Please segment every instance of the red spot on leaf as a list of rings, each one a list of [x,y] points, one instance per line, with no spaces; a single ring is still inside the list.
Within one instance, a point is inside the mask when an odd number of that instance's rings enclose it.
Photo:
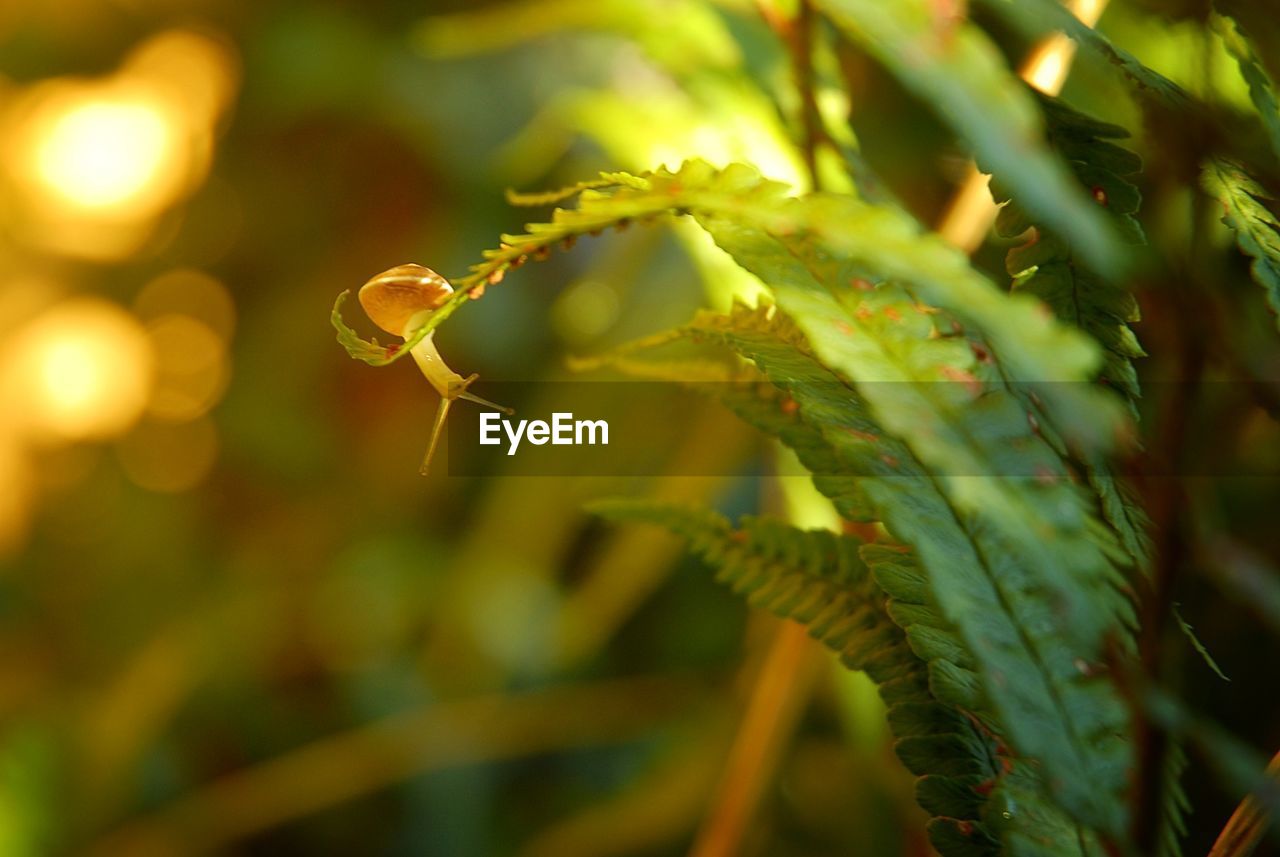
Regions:
[[[901,321],[902,317],[896,308],[891,306],[888,306],[883,309],[883,313],[886,317],[895,322]]]
[[[852,535],[867,543],[874,543],[880,536],[878,525],[874,522],[862,522],[844,521],[842,524],[842,531],[848,535]]]
[[[851,282],[852,287],[857,290],[864,291],[871,291],[875,288],[873,283],[863,278],[854,278]]]
[[[982,385],[978,378],[969,371],[948,365],[941,365],[939,370],[943,376],[952,381],[963,384],[968,392],[972,395],[978,395],[982,389]]]
[[[1091,188],[1091,193],[1095,201],[1099,204],[1104,206],[1108,206],[1108,197],[1105,189],[1100,186],[1095,186]]]

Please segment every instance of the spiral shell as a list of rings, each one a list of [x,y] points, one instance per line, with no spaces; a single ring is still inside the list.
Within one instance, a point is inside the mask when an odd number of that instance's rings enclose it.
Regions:
[[[416,264],[402,264],[374,276],[360,288],[358,298],[368,317],[381,329],[398,336],[405,335],[407,326],[416,314],[439,308],[455,291],[445,278],[426,267]]]

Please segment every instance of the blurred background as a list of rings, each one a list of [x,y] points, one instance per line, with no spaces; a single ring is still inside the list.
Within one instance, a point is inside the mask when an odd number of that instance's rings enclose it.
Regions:
[[[767,175],[804,185],[786,53],[751,2],[519,2],[513,5],[385,0],[6,0],[0,7],[0,855],[354,854],[683,855],[713,821],[742,827],[743,854],[929,854],[907,776],[892,756],[875,692],[800,639],[779,647],[776,622],[752,615],[666,536],[602,526],[579,511],[591,496],[640,493],[711,504],[731,514],[773,509],[821,525],[830,515],[751,433],[714,407],[634,420],[679,419],[684,427],[665,476],[636,479],[525,477],[516,463],[477,478],[416,475],[436,397],[406,361],[378,371],[348,359],[327,321],[334,296],[390,266],[414,260],[454,277],[534,215],[507,207],[502,191],[560,186],[607,168],[644,169],[694,156],[755,162]],[[670,326],[755,288],[692,230],[675,225],[605,236],[518,272],[452,318],[436,339],[453,369],[505,381],[565,378],[564,358]],[[853,117],[863,154],[910,209],[932,222],[966,169],[964,156],[931,117],[865,57],[832,54],[819,69],[822,110]],[[1261,747],[1279,741],[1257,622],[1196,583],[1185,611],[1234,681],[1228,685],[1191,660],[1187,692],[1217,712],[1251,710],[1231,723]],[[1107,15],[1113,37],[1188,86],[1189,27],[1135,3]],[[1076,105],[1137,128],[1136,114],[1104,71],[1082,69],[1066,90]],[[1213,501],[1240,533],[1267,532],[1269,487],[1256,485]],[[1192,845],[1208,843],[1236,800],[1197,783]],[[1248,98],[1224,57],[1213,97],[1228,111]],[[1261,363],[1275,358],[1264,317],[1249,348]],[[978,259],[1002,283],[1002,247],[987,247]],[[1274,424],[1252,425],[1255,448],[1274,451]],[[737,477],[680,478],[692,460]],[[739,787],[748,820],[717,816]],[[351,303],[347,321],[374,332]],[[1014,61],[1027,46],[1008,33]]]

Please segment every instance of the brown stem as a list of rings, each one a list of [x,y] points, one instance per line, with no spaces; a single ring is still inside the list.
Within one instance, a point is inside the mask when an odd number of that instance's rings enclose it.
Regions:
[[[1212,847],[1208,857],[1248,857],[1252,852],[1265,831],[1270,820],[1269,816],[1254,796],[1250,795],[1243,800],[1233,813]],[[1276,753],[1265,771],[1269,776],[1280,779],[1280,752]]]
[[[730,752],[712,808],[706,817],[690,852],[690,857],[728,857],[741,853],[741,843],[767,786],[771,782],[786,742],[794,730],[822,660],[817,657],[820,651],[803,626],[793,622],[783,622],[778,628],[754,686],[752,696]]]
[[[817,160],[817,150],[823,135],[814,89],[814,76],[812,58],[812,44],[815,18],[811,0],[800,0],[796,19],[789,42],[796,85],[801,103],[802,139],[802,151],[812,190],[821,191]]]
[[[1174,385],[1155,422],[1149,424],[1159,432],[1152,441],[1151,470],[1140,481],[1152,522],[1154,554],[1151,572],[1140,595],[1138,607],[1141,630],[1138,641],[1140,681],[1163,687],[1168,648],[1164,643],[1172,611],[1175,583],[1191,551],[1187,522],[1187,492],[1182,476],[1191,416],[1195,411],[1212,333],[1201,307],[1211,278],[1204,268],[1210,255],[1207,226],[1212,213],[1203,194],[1192,203],[1187,255],[1180,268],[1183,274],[1169,277],[1168,297],[1173,338],[1178,348]],[[1168,733],[1150,717],[1141,699],[1133,699],[1137,768],[1131,795],[1132,805],[1131,837],[1140,854],[1154,853],[1164,812],[1163,774],[1170,745]]]
[[[813,85],[814,75],[812,59],[814,30],[816,18],[811,0],[799,0],[795,18],[788,18],[766,0],[756,0],[756,8],[761,17],[787,49],[790,56],[793,76],[801,109],[801,134],[800,147],[812,190],[821,190],[817,161],[817,148],[828,139],[822,125]]]

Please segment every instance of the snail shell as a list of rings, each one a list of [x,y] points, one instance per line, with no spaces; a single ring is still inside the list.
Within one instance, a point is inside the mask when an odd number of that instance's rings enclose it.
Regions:
[[[360,288],[358,295],[361,304],[369,318],[381,329],[398,336],[404,336],[410,323],[417,314],[435,310],[455,292],[447,280],[429,268],[416,264],[404,264],[392,268],[373,277]]]

